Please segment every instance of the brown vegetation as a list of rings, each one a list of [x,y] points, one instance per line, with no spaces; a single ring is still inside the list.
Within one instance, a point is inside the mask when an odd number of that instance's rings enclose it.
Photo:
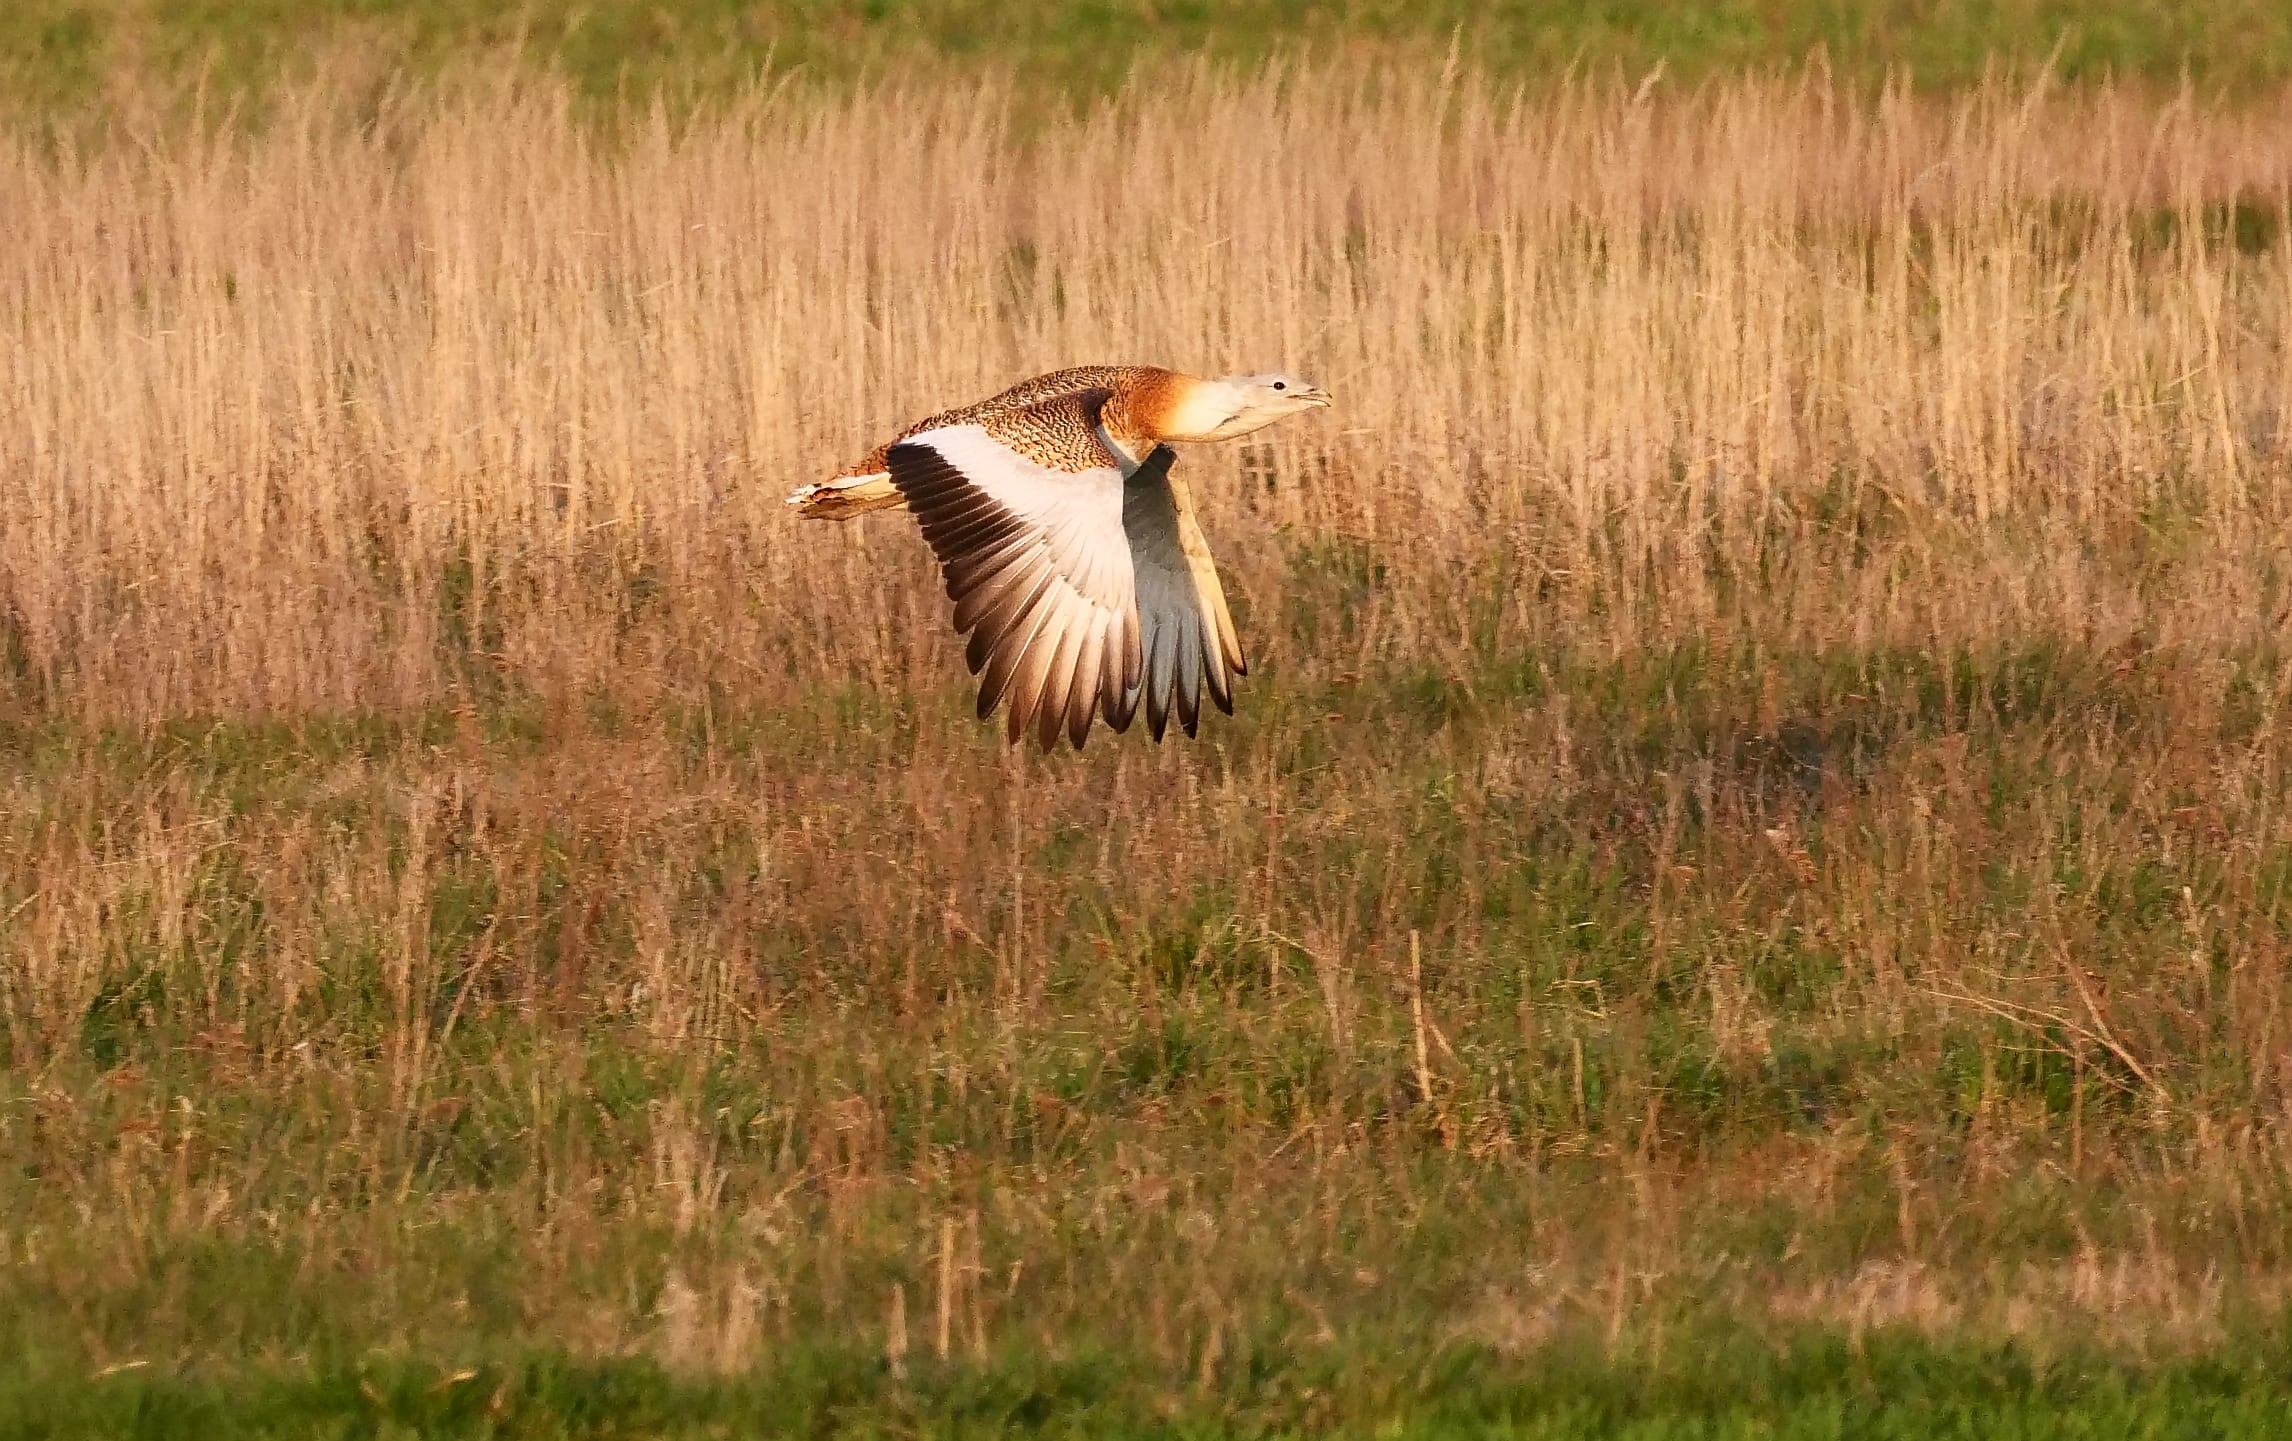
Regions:
[[[1684,1296],[1776,1318],[2016,1328],[2106,1311],[2114,1340],[2197,1338],[2282,1295],[2292,1157],[2283,637],[2292,387],[2292,126],[2277,112],[2158,107],[2098,91],[1856,101],[1811,82],[1509,100],[1469,74],[1171,76],[1070,124],[1017,134],[993,90],[776,91],[693,114],[578,122],[553,87],[504,80],[377,96],[313,89],[253,133],[123,127],[85,153],[14,138],[0,154],[0,737],[0,1156],[9,1305],[60,1354],[295,1349],[313,1335],[451,1347],[525,1335],[732,1367],[804,1335],[926,1353],[1097,1336],[1211,1379],[1247,1347],[1398,1329],[1524,1343],[1574,1325],[1620,1340]],[[1014,754],[975,724],[924,547],[905,522],[797,527],[779,497],[910,418],[1053,365],[1101,360],[1310,373],[1338,409],[1186,464],[1260,672],[1197,744],[1097,737],[1080,757]]]

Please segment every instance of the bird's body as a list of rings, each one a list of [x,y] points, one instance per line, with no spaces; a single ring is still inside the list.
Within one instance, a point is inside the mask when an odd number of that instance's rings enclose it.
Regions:
[[[1227,439],[1253,431],[1285,414],[1329,403],[1317,387],[1282,374],[1208,380],[1152,367],[1091,366],[1057,371],[1023,382],[983,402],[925,418],[830,480],[798,490],[788,501],[808,517],[836,519],[903,506],[915,514],[940,564],[971,670],[982,677],[978,712],[983,719],[1008,696],[1007,734],[1014,741],[1033,728],[1047,750],[1063,731],[1079,749],[1096,713],[1119,733],[1142,706],[1157,740],[1172,713],[1193,734],[1204,684],[1215,704],[1231,713],[1231,680],[1247,668],[1211,558],[1184,484],[1169,473],[1174,454],[1165,443]]]

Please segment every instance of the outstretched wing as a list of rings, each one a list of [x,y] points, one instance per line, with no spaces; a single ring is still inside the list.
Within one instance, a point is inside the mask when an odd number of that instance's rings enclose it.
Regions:
[[[1088,389],[912,435],[888,448],[887,468],[940,563],[971,672],[982,676],[978,707],[982,719],[1007,698],[1007,734],[1014,742],[1032,727],[1047,750],[1063,732],[1080,749],[1095,711],[1120,732],[1143,704],[1157,740],[1174,710],[1188,735],[1195,732],[1204,679],[1216,704],[1231,713],[1231,677],[1244,669],[1216,572],[1182,487],[1168,477],[1173,453],[1159,446],[1131,474],[1096,429],[1108,390]]]
[[[1142,657],[1141,673],[1106,718],[1118,732],[1126,729],[1140,702],[1144,704],[1151,733],[1159,741],[1173,709],[1187,735],[1196,734],[1204,678],[1212,700],[1225,714],[1232,714],[1232,680],[1248,669],[1215,568],[1184,483],[1170,474],[1175,455],[1167,446],[1157,446],[1125,486],[1122,526],[1134,561]]]

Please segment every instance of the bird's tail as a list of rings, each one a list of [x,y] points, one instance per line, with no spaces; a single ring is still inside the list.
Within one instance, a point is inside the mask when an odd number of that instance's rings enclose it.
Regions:
[[[903,507],[904,499],[891,481],[887,471],[868,474],[843,476],[801,487],[787,497],[786,503],[806,518],[845,519],[871,511]]]

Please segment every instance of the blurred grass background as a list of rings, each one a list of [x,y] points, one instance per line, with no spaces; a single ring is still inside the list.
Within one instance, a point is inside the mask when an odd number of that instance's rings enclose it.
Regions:
[[[1843,0],[1562,0],[1558,2],[1449,0],[897,0],[416,0],[15,0],[0,9],[0,55],[11,59],[5,87],[19,100],[46,106],[88,102],[110,81],[202,77],[224,94],[244,90],[348,45],[382,65],[423,70],[470,51],[516,51],[556,67],[593,95],[623,87],[716,90],[769,71],[799,69],[832,79],[977,66],[1011,69],[1062,94],[1105,92],[1135,69],[1196,52],[1247,63],[1280,51],[1457,50],[1471,64],[1528,80],[1614,66],[1639,74],[1660,64],[1681,81],[1821,58],[1841,77],[1870,83],[1897,71],[1927,89],[1966,85],[1997,64],[2026,67],[2050,59],[2063,79],[2191,80],[2202,92],[2251,96],[2292,73],[2292,7],[2270,0]]]
[[[2095,1436],[2257,1441],[2282,1436],[2288,1408],[2273,1392],[2271,1373],[2286,1357],[2169,1363],[2133,1370],[2084,1358],[2039,1365],[2011,1351],[1944,1350],[1910,1339],[1809,1336],[1781,1349],[1740,1334],[1709,1333],[1652,1362],[1557,1351],[1528,1364],[1470,1351],[1407,1367],[1380,1363],[1265,1376],[1175,1397],[1118,1357],[1018,1361],[993,1371],[920,1363],[903,1383],[887,1385],[877,1358],[831,1349],[802,1352],[767,1375],[695,1380],[644,1361],[577,1364],[551,1357],[449,1370],[383,1357],[309,1374],[283,1368],[224,1383],[120,1371],[70,1397],[46,1390],[24,1399],[46,1438],[196,1435],[211,1441],[344,1435],[510,1438],[624,1437],[708,1441],[733,1435],[1001,1436],[1052,1433],[1104,1438],[1372,1434],[1384,1441],[1465,1435],[1514,1441],[1700,1441],[1713,1437],[1827,1441],[1846,1436],[1952,1441],[2003,1435],[2022,1441],[2080,1441]],[[0,1381],[0,1409],[14,1398]]]
[[[2279,124],[2292,17],[2254,0],[2211,5],[65,4],[0,7],[0,94],[17,114],[0,263],[0,390],[28,416],[0,444],[0,1434],[572,1434],[1076,1429],[1701,1434],[2281,1434],[2292,1205],[2292,823],[2285,561],[2292,272]],[[1188,746],[1097,737],[1085,757],[1009,755],[975,725],[921,547],[898,523],[822,537],[781,523],[777,494],[913,411],[1112,344],[1161,360],[1288,362],[1342,390],[1343,418],[1192,458],[1259,667],[1236,715]],[[290,125],[166,136],[166,96],[287,96]],[[399,85],[518,54],[596,103],[584,130],[554,86]],[[1077,217],[1037,196],[1080,193],[1093,142],[1132,158],[1123,203]],[[1331,68],[1219,88],[1187,56],[1253,63],[1297,46]],[[1005,112],[1108,94],[1094,130],[1002,125]],[[2065,81],[2134,80],[2064,99],[1976,79],[2051,63]],[[732,98],[685,130],[643,109],[653,90]],[[151,146],[31,143],[54,115]],[[1839,90],[1745,81],[1822,55]],[[1940,96],[1866,98],[1890,74]],[[1426,98],[1453,45],[1463,83]]]

